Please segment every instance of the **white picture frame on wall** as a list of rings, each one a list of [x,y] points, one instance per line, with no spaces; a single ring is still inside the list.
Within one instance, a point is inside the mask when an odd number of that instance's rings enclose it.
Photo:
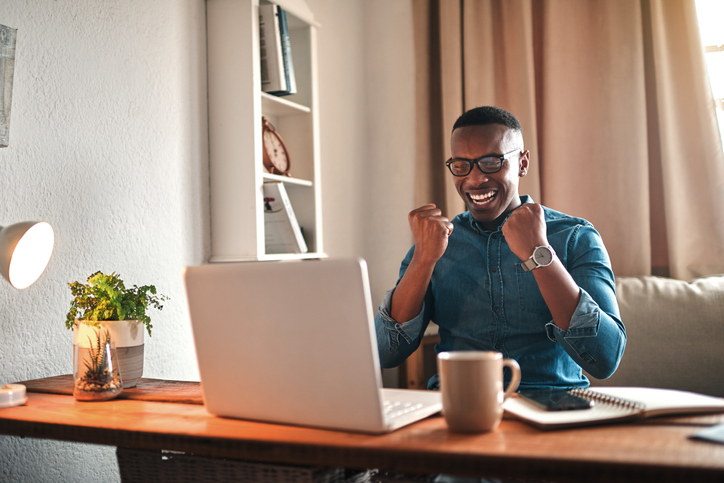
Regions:
[[[0,24],[0,147],[7,147],[9,142],[9,129],[11,108],[14,66],[17,30]]]

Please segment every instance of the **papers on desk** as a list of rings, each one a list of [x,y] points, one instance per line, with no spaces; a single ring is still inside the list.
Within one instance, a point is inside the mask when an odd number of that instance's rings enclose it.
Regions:
[[[590,409],[563,411],[546,411],[519,397],[507,399],[504,404],[505,411],[509,415],[544,430],[612,423],[641,418],[666,415],[683,415],[705,413],[724,413],[724,399],[690,392],[666,389],[635,387],[597,387],[593,389],[571,391],[575,394],[593,400],[597,403]]]
[[[708,441],[717,443],[724,444],[724,424],[719,424],[698,432],[691,436],[691,438],[696,439],[700,439]]]

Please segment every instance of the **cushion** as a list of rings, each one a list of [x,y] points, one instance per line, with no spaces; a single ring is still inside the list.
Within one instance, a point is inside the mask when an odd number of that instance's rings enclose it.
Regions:
[[[724,274],[696,279],[691,282],[653,276],[637,277],[621,277],[616,280],[617,296],[622,319],[627,331],[627,344],[621,363],[615,374],[605,381],[591,379],[592,385],[622,385],[669,388],[691,391],[724,397]]]

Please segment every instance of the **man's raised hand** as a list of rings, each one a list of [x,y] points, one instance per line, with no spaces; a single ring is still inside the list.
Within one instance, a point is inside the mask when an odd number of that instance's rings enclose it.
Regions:
[[[415,257],[419,257],[420,261],[429,262],[433,263],[440,259],[446,250],[448,243],[448,238],[453,230],[453,225],[447,217],[443,216],[441,210],[431,203],[418,208],[409,213],[408,218],[415,245]]]
[[[502,232],[512,252],[519,258],[524,261],[528,259],[532,254],[536,246],[548,246],[545,220],[543,208],[539,204],[529,203],[525,203],[513,211],[502,226]]]

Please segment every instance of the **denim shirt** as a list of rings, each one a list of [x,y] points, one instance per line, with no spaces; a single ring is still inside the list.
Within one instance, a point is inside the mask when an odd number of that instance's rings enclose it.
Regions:
[[[421,311],[415,318],[399,323],[390,316],[390,305],[393,289],[388,291],[375,319],[381,367],[396,367],[418,348],[428,323],[432,320],[439,326],[440,341],[435,347],[436,352],[470,350],[498,351],[519,363],[522,374],[521,388],[552,387],[586,387],[590,384],[582,368],[595,378],[605,379],[614,373],[623,354],[626,338],[615,295],[615,282],[608,255],[600,235],[589,222],[544,207],[548,241],[580,289],[580,299],[566,331],[555,326],[532,272],[523,270],[520,259],[512,253],[502,233],[502,225],[495,231],[484,230],[467,211],[452,220],[454,227],[444,254],[436,263]],[[405,272],[414,252],[414,245],[401,264],[400,279]],[[430,389],[438,389],[438,379],[436,374],[427,384]],[[532,202],[529,196],[521,196],[522,203]],[[505,385],[510,379],[506,370]]]

